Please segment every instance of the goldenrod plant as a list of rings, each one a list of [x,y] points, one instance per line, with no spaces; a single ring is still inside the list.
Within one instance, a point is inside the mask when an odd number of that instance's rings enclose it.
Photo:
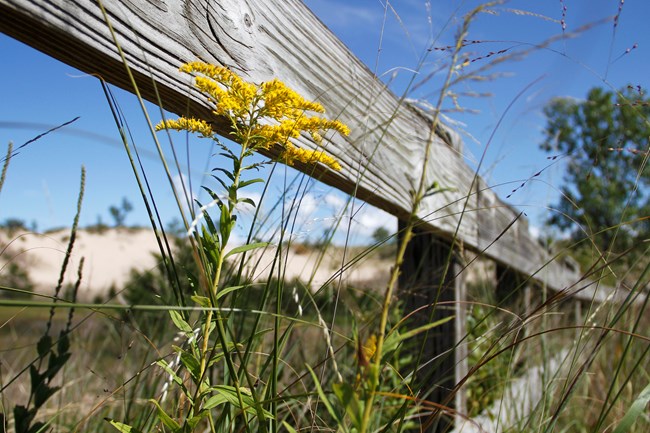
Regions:
[[[171,320],[186,339],[184,347],[174,347],[177,357],[171,362],[161,358],[157,363],[170,377],[170,384],[178,389],[177,403],[173,409],[163,408],[162,398],[149,400],[156,406],[161,426],[173,432],[191,432],[207,423],[211,431],[217,431],[215,417],[217,406],[229,407],[228,422],[243,426],[249,431],[266,431],[269,420],[276,418],[270,402],[265,400],[263,387],[257,387],[246,368],[242,346],[253,342],[236,341],[226,326],[222,309],[226,295],[244,289],[244,285],[230,286],[223,284],[223,272],[228,258],[247,251],[268,246],[267,242],[255,242],[231,248],[229,244],[240,206],[257,206],[253,199],[240,197],[240,191],[250,185],[264,181],[258,178],[244,179],[243,175],[258,168],[259,163],[247,165],[247,158],[261,150],[277,146],[281,148],[278,160],[290,165],[297,161],[306,164],[322,164],[336,170],[341,168],[338,162],[321,150],[301,149],[291,142],[302,133],[308,133],[316,143],[321,144],[325,135],[330,131],[348,135],[349,128],[337,120],[329,120],[309,113],[324,113],[324,108],[318,103],[307,101],[279,80],[273,80],[259,84],[248,83],[228,68],[200,62],[183,64],[179,71],[193,75],[193,85],[204,94],[215,115],[229,120],[230,137],[240,145],[238,154],[222,143],[206,120],[183,117],[160,122],[156,127],[157,131],[170,130],[187,131],[212,140],[232,164],[231,168],[215,168],[222,176],[215,176],[226,192],[221,195],[204,185],[214,202],[210,205],[201,206],[202,213],[191,223],[189,233],[199,247],[199,265],[202,273],[192,299],[201,311],[199,317],[192,317],[170,310]],[[112,420],[111,424],[121,431],[133,431],[131,426]],[[207,210],[214,205],[218,210],[218,219],[214,221]],[[220,384],[212,372],[216,367],[224,375]]]

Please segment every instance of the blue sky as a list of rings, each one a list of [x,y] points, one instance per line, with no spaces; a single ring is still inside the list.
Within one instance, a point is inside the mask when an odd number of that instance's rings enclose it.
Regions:
[[[487,81],[462,81],[452,89],[457,93],[491,94],[482,98],[460,97],[461,107],[478,113],[447,113],[464,133],[466,161],[475,168],[484,151],[486,159],[479,170],[492,185],[505,184],[497,190],[504,198],[515,186],[550,164],[538,149],[545,121],[541,109],[554,96],[584,97],[592,86],[619,88],[627,84],[648,86],[650,34],[647,30],[650,3],[645,0],[629,0],[623,3],[616,29],[612,20],[622,2],[610,0],[510,1],[491,8],[490,13],[480,13],[470,27],[467,39],[482,41],[464,49],[468,59],[478,59],[465,69],[469,73],[504,55],[531,49],[525,58],[504,62],[488,72],[499,76]],[[24,148],[10,165],[7,181],[0,195],[0,221],[13,216],[36,224],[40,230],[71,224],[82,163],[87,169],[86,197],[81,220],[82,225],[94,224],[100,218],[109,224],[108,207],[127,197],[136,207],[126,220],[130,225],[148,223],[133,176],[98,81],[0,34],[0,50],[9,67],[0,68],[0,141],[4,146],[11,140],[17,146],[49,128],[80,116],[79,121]],[[479,2],[402,0],[387,3],[376,0],[306,0],[306,4],[359,58],[401,94],[415,73],[416,82],[445,63],[445,51],[434,50],[421,62],[428,48],[452,44],[463,16]],[[166,222],[175,217],[174,204],[158,162],[147,153],[153,151],[135,98],[122,90],[113,89],[143,153],[148,174],[154,181],[156,198]],[[524,209],[538,228],[548,212],[544,208],[558,199],[556,189],[562,182],[561,162],[545,170],[542,176],[518,191],[507,201]],[[330,222],[344,198],[323,185],[316,185],[310,190],[301,219],[306,236],[312,236]],[[190,176],[195,188],[201,182],[213,149],[195,140],[190,143]],[[383,214],[369,210],[356,215],[361,238],[376,226],[393,224]],[[409,98],[434,101],[440,86],[439,73],[416,90],[408,93]],[[550,38],[563,35],[562,20],[566,23],[565,35],[545,48],[533,49]],[[270,188],[275,194],[282,189],[280,180]],[[574,31],[592,22],[593,26],[573,36]],[[484,56],[505,49],[503,55]],[[510,103],[511,108],[496,127]]]

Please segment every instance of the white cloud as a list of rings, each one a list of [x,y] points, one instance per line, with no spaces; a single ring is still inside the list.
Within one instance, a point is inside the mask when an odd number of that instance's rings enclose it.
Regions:
[[[538,226],[530,224],[528,228],[529,233],[533,238],[538,239],[539,239],[541,234],[542,234],[542,231]]]
[[[390,233],[396,231],[396,218],[393,216],[379,209],[366,205],[359,213],[355,215],[353,229],[361,236],[372,236],[375,230],[381,227],[386,228]]]
[[[187,178],[186,174],[178,175],[178,174],[173,177],[173,182],[174,188],[177,194],[181,197],[183,202],[187,201],[184,196],[186,193],[190,195],[190,185]],[[196,190],[192,189],[192,195],[190,201],[193,202],[197,198],[196,194]],[[192,185],[193,187],[196,185]]]
[[[301,197],[295,199],[297,200],[288,200],[285,204],[285,211],[287,215],[291,215],[290,217],[293,222],[295,217],[295,231],[294,236],[302,237],[306,236],[317,229],[314,224],[318,219],[316,213],[319,207],[319,200],[311,193],[306,193]]]
[[[331,192],[324,197],[323,201],[331,208],[334,215],[338,215],[343,209],[347,202],[341,195],[333,192]]]

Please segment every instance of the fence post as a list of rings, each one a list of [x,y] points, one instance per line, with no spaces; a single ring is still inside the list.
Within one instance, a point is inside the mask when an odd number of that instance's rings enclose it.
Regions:
[[[455,320],[451,320],[415,337],[408,343],[415,362],[419,356],[419,368],[415,378],[417,383],[414,389],[419,389],[422,393],[416,397],[453,408],[465,414],[465,402],[462,391],[454,393],[453,389],[460,379],[465,376],[467,370],[465,350],[456,350],[460,339],[465,336],[465,306],[464,302],[465,291],[458,254],[451,251],[451,243],[432,233],[415,228],[412,240],[407,247],[399,279],[399,296],[403,303],[405,314],[411,314],[408,324],[410,330],[455,315]],[[453,417],[434,410],[430,419],[423,419],[422,423],[428,432],[437,432],[447,431],[453,423]],[[400,235],[405,227],[404,222],[399,220],[399,229]]]
[[[495,293],[496,297],[495,301],[498,306],[512,310],[517,306],[521,307],[512,312],[518,316],[520,320],[516,325],[521,327],[516,334],[516,342],[522,341],[528,334],[528,327],[524,326],[526,320],[532,312],[532,281],[525,282],[525,277],[511,268],[498,263],[496,264],[496,286]],[[525,354],[520,345],[517,345],[515,350],[514,363],[516,365],[526,362]]]

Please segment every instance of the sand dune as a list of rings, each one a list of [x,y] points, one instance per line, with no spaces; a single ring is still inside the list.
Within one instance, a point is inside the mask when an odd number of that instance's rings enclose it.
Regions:
[[[158,265],[153,253],[159,250],[152,230],[119,228],[106,230],[101,233],[79,229],[63,284],[75,284],[80,260],[84,256],[83,275],[79,293],[79,301],[91,301],[98,297],[105,297],[112,286],[119,290],[127,280],[131,269],[146,270]],[[69,229],[43,234],[27,232],[9,234],[5,231],[0,231],[0,244],[4,250],[0,255],[0,284],[7,280],[8,262],[14,262],[27,271],[36,291],[45,294],[52,294],[58,280],[70,236]],[[387,280],[390,261],[376,258],[365,258],[357,264],[345,266],[345,270],[341,272],[343,256],[342,249],[332,248],[319,263],[318,251],[299,247],[291,249],[283,259],[286,280],[300,279],[305,282],[311,282],[311,287],[318,288],[330,280],[337,282],[339,277],[348,283],[381,289]],[[276,248],[272,248],[265,251],[254,251],[248,261],[248,270],[256,280],[266,279],[270,271]],[[348,255],[345,261],[350,261],[354,256]]]
[[[152,268],[157,265],[153,253],[159,249],[152,231],[141,229],[110,229],[101,233],[79,230],[69,262],[63,284],[72,284],[76,282],[80,259],[84,256],[84,262],[79,296],[80,300],[89,301],[108,292],[111,286],[121,287],[128,278],[131,268],[142,269]],[[69,229],[43,234],[29,232],[9,234],[5,232],[0,233],[0,242],[5,249],[0,257],[0,282],[6,274],[8,262],[13,261],[27,271],[38,293],[51,294],[59,278],[61,267],[64,260],[70,235]]]

